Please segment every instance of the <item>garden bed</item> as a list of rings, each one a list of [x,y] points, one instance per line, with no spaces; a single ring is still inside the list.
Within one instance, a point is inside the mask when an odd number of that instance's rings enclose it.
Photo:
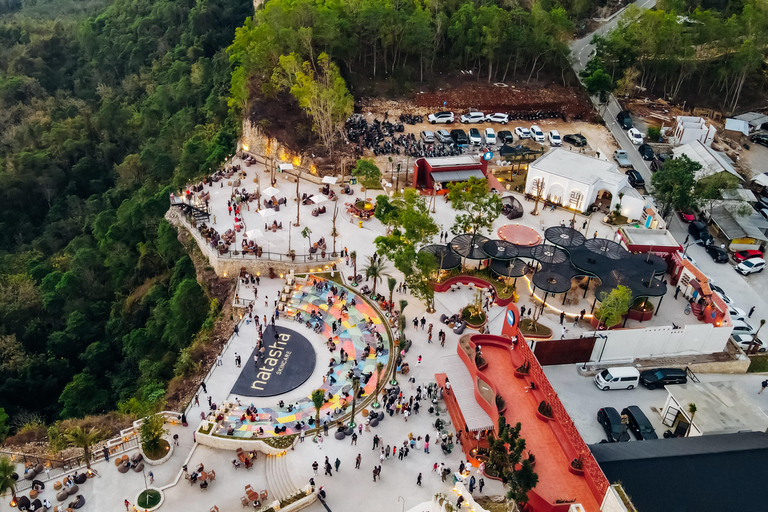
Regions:
[[[291,435],[277,436],[261,439],[265,444],[273,448],[281,449],[285,449],[290,448],[293,444],[298,434],[293,434]]]
[[[140,493],[137,499],[137,504],[139,507],[147,509],[156,507],[160,503],[161,499],[161,495],[159,491],[153,489],[149,489],[144,491]]]
[[[552,329],[543,325],[539,323],[534,327],[532,319],[524,319],[519,322],[519,327],[522,334],[527,337],[542,338],[548,338],[552,336]]]
[[[469,327],[477,329],[482,327],[486,323],[487,319],[486,314],[482,311],[478,311],[474,314],[471,312],[469,307],[465,307],[462,311],[461,315],[463,320],[465,320]]]
[[[145,457],[153,461],[158,461],[162,459],[168,455],[170,451],[170,443],[164,439],[159,439],[159,445],[156,449],[152,450],[146,450],[142,449]]]

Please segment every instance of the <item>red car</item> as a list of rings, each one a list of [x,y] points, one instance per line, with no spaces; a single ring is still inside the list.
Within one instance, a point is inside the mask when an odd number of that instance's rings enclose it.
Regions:
[[[691,210],[686,210],[680,210],[679,213],[681,220],[688,223],[693,222],[695,219],[695,213]]]
[[[763,253],[758,250],[746,250],[742,251],[736,252],[732,255],[735,262],[740,263],[746,260],[753,258],[763,258]]]

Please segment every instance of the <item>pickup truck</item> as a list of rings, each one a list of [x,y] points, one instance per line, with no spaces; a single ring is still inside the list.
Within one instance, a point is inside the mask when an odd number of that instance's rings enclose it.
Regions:
[[[619,167],[632,167],[632,165],[625,150],[616,150],[613,155],[614,160],[618,163]]]

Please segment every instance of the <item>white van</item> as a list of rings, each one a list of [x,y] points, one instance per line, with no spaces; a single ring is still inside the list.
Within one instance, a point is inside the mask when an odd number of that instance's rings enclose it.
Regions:
[[[597,387],[602,390],[617,389],[633,389],[638,385],[640,374],[636,368],[632,367],[616,367],[603,370],[596,375],[594,381]]]

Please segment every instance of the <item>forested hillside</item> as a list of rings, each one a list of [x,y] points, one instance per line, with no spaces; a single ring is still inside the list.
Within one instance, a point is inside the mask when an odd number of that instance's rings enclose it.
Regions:
[[[246,0],[118,0],[100,14],[86,19],[33,20],[22,13],[0,19],[0,290],[0,404],[18,425],[108,411],[134,397],[148,402],[162,397],[169,378],[195,367],[187,348],[201,327],[209,328],[218,309],[196,282],[194,266],[176,238],[176,232],[163,220],[171,184],[180,185],[221,162],[234,149],[240,120],[229,115],[227,104],[231,67],[225,51],[253,6]]]

